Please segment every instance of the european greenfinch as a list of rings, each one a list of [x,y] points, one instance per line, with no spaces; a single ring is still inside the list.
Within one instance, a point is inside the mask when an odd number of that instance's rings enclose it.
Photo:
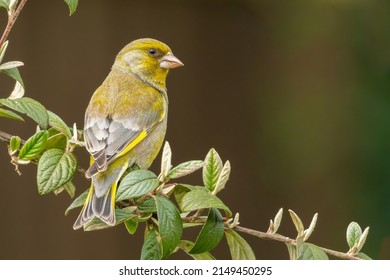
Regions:
[[[166,79],[169,69],[183,66],[182,62],[174,56],[170,48],[162,42],[152,39],[139,39],[128,44],[118,54],[111,71],[103,83],[94,93],[86,110],[84,128],[84,136],[86,148],[91,155],[91,164],[85,175],[92,180],[91,185],[86,201],[80,214],[73,227],[75,229],[79,229],[96,217],[111,226],[115,225],[115,202],[117,185],[119,180],[127,168],[136,164],[143,169],[148,169],[161,148],[167,127],[168,103],[166,84]]]

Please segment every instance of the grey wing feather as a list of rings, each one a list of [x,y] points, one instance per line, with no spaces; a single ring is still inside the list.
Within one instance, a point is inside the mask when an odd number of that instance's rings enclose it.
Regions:
[[[141,113],[134,111],[125,118],[123,119],[108,115],[104,117],[90,116],[87,113],[85,120],[84,136],[87,149],[93,157],[95,162],[87,171],[86,176],[90,178],[98,172],[106,170],[109,163],[130,143],[139,136],[142,131],[146,131],[148,133],[162,120],[163,114],[158,110],[150,110]]]

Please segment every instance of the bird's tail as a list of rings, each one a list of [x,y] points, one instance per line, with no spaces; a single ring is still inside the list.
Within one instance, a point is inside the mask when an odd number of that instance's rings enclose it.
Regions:
[[[81,212],[73,226],[74,229],[76,230],[80,228],[91,221],[95,217],[99,218],[105,223],[111,226],[114,226],[116,222],[115,213],[115,204],[117,184],[117,180],[115,180],[112,185],[103,196],[99,197],[96,195],[95,190],[93,183],[92,183],[85,203]]]

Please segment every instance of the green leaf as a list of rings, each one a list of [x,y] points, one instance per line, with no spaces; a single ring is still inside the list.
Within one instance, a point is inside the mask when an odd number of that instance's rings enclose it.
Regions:
[[[58,149],[65,150],[65,149],[67,145],[67,139],[65,135],[61,133],[57,133],[57,134],[50,136],[49,137],[46,144],[46,148],[47,150],[55,148]]]
[[[67,5],[68,5],[70,13],[69,15],[71,16],[76,11],[78,4],[78,0],[64,0]]]
[[[157,210],[155,200],[152,198],[147,198],[138,205],[138,209],[143,212],[156,212]]]
[[[231,171],[231,166],[229,161],[226,161],[217,180],[215,188],[213,192],[215,194],[219,193],[220,191],[224,189],[226,184],[229,179],[229,178]]]
[[[9,148],[11,152],[17,151],[20,147],[21,142],[21,138],[17,136],[12,136],[10,140]]]
[[[364,253],[360,252],[355,255],[355,256],[360,258],[364,260],[372,260],[372,258],[371,258],[367,255]]]
[[[0,99],[0,104],[5,106],[18,112],[25,114],[35,121],[38,125],[44,129],[47,129],[49,122],[49,117],[47,111],[43,105],[37,101],[27,97],[17,99],[13,100],[9,99]]]
[[[346,237],[348,244],[350,248],[351,249],[357,244],[362,234],[362,230],[358,223],[354,222],[351,222],[348,227],[347,230]]]
[[[10,0],[0,0],[0,7],[4,7],[5,9],[9,10],[9,8]]]
[[[48,137],[48,132],[46,131],[39,131],[34,135],[30,137],[22,147],[19,153],[19,159],[24,160],[31,160],[37,158],[44,149],[45,148]]]
[[[174,190],[175,201],[176,200],[180,208],[182,208],[181,203],[182,205],[182,199],[186,193],[190,192],[191,190],[195,189],[195,187],[187,184],[177,184]],[[204,188],[203,186],[202,188]]]
[[[204,209],[213,208],[223,209],[229,218],[232,214],[229,208],[217,197],[208,192],[206,188],[197,188],[185,194],[182,199],[181,204],[181,208],[183,212],[188,212],[200,209]]]
[[[184,222],[183,225],[183,229],[194,227],[200,226],[204,226],[204,223],[198,222]]]
[[[285,244],[286,244],[288,251],[290,260],[297,260],[297,251],[296,246],[286,242]]]
[[[124,222],[126,228],[129,233],[129,234],[133,235],[136,231],[138,227],[138,222],[135,221],[131,219],[128,220]]]
[[[64,191],[66,191],[72,199],[74,197],[76,189],[72,181],[69,181],[69,182],[62,186],[63,187],[58,188],[52,192],[56,195],[58,195]]]
[[[4,69],[0,70],[0,72],[5,74],[12,78],[13,79],[18,82],[24,87],[23,79],[22,78],[19,72],[18,68],[10,68],[8,69]]]
[[[141,258],[141,260],[160,260],[162,257],[162,250],[161,239],[156,229],[154,228],[151,229],[147,231],[144,243],[142,247]]]
[[[159,181],[154,173],[148,170],[136,170],[129,173],[121,182],[118,188],[117,192],[116,201],[126,200],[127,199],[139,197],[148,193],[156,189],[159,185]]]
[[[226,230],[225,233],[226,237],[229,247],[232,258],[232,260],[255,260],[256,258],[252,249],[248,243],[236,232],[233,230]]]
[[[203,181],[205,185],[208,190],[213,191],[215,188],[222,169],[223,167],[222,161],[219,155],[215,150],[216,149],[211,149],[207,155],[204,162],[205,162],[205,166],[203,168]]]
[[[70,181],[63,186],[63,187],[68,194],[69,194],[70,198],[73,198],[75,194],[76,188],[72,182],[73,181]]]
[[[38,165],[37,180],[38,186],[38,190],[40,194],[47,194],[64,185],[72,179],[75,172],[77,168],[77,159],[73,153],[67,152],[57,149],[50,149],[42,155],[39,161]]]
[[[178,245],[179,248],[181,249],[195,260],[215,260],[215,258],[208,252],[206,252],[198,254],[192,254],[188,252],[193,248],[194,244],[193,242],[185,240],[181,240]]]
[[[156,198],[157,215],[159,224],[159,231],[161,238],[162,245],[163,251],[162,258],[165,259],[173,252],[181,238],[183,228],[182,227],[182,222],[179,211],[175,205],[168,199],[163,196],[159,195]]]
[[[120,209],[115,209],[116,220],[116,224],[114,225],[118,225],[128,220],[133,218],[137,216],[134,212],[136,208],[137,207],[131,206],[126,208]],[[95,217],[93,220],[84,226],[84,231],[90,231],[106,229],[108,228],[112,228],[112,226],[108,225],[104,222],[99,219],[99,218]]]
[[[209,214],[205,224],[204,225],[197,238],[195,244],[189,252],[191,254],[197,254],[207,252],[211,250],[217,246],[221,240],[224,234],[224,223],[223,218],[218,209],[214,208],[210,208]]]
[[[69,128],[66,124],[59,116],[52,112],[48,110],[49,124],[50,126],[54,128],[58,131],[65,135],[68,139],[72,138],[72,135]]]
[[[24,121],[24,119],[17,114],[11,111],[4,109],[0,108],[0,117],[4,117],[10,119],[21,121]]]
[[[192,173],[196,171],[204,166],[204,162],[200,160],[192,160],[194,161],[190,161],[182,163],[175,167],[171,169],[167,176],[168,176],[169,179],[176,179],[187,175]]]
[[[152,218],[152,213],[145,213],[141,214],[138,214],[136,217],[132,218],[133,221],[138,223],[142,223],[147,221]]]
[[[83,206],[87,198],[89,191],[89,189],[87,189],[78,197],[73,201],[71,205],[67,208],[65,212],[65,217],[69,212],[70,210]]]
[[[298,260],[327,260],[329,259],[326,253],[321,248],[316,245],[309,243],[303,242],[299,248],[298,249]]]

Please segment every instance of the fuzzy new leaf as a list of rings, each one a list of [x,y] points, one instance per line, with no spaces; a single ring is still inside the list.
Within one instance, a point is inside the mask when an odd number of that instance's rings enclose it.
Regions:
[[[283,208],[280,208],[280,209],[275,216],[273,224],[273,233],[276,233],[278,230],[282,220],[283,214]]]
[[[207,153],[204,163],[205,161],[205,165],[203,168],[203,180],[204,184],[208,190],[212,192],[215,188],[223,167],[222,161],[219,155],[216,151],[215,149],[211,149],[208,154]]]
[[[304,226],[301,220],[297,214],[293,211],[289,209],[289,212],[292,220],[296,228],[298,234],[298,238],[300,238],[304,236]]]
[[[363,247],[367,238],[369,231],[369,227],[365,228],[365,229],[360,237],[356,246],[357,250],[358,253]]]
[[[167,176],[170,179],[176,179],[190,174],[196,171],[204,166],[204,162],[200,160],[192,160],[194,161],[190,161],[182,163],[175,167],[170,170]]]
[[[5,41],[1,47],[0,48],[0,63],[1,63],[3,59],[9,43],[9,41]],[[9,0],[0,0],[1,1],[4,3],[7,3],[7,7],[9,4]]]
[[[361,228],[358,223],[354,222],[351,222],[348,227],[347,230],[346,237],[348,244],[351,250],[357,244],[362,234],[362,232]]]
[[[303,241],[309,240],[308,239],[311,235],[315,228],[317,221],[318,217],[318,213],[316,213],[313,217],[313,218],[309,227],[309,228],[304,231],[304,237]]]
[[[217,194],[218,193],[223,189],[224,189],[226,184],[229,179],[230,174],[231,170],[231,166],[229,161],[226,161],[223,167],[216,183],[215,190],[214,188],[213,194]]]
[[[10,95],[7,99],[9,99],[13,100],[18,99],[23,97],[25,92],[23,85],[17,81],[16,80],[14,88]]]
[[[161,164],[161,179],[162,181],[166,181],[168,174],[172,167],[171,161],[172,159],[172,152],[169,144],[166,140],[163,150]]]
[[[0,71],[5,70],[7,70],[23,66],[24,64],[23,62],[17,61],[9,61],[11,62],[7,62],[0,65]]]

